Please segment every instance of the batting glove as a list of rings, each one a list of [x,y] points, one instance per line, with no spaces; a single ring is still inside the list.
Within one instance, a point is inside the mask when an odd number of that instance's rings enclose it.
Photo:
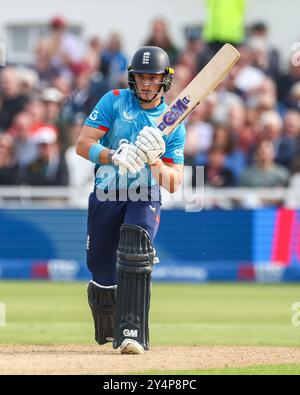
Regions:
[[[141,171],[145,166],[145,161],[147,161],[146,155],[136,146],[132,144],[123,143],[115,153],[112,157],[112,163],[119,167],[119,171],[120,175],[124,175],[128,171],[135,174]]]
[[[139,133],[135,144],[138,148],[144,152],[150,165],[152,164],[159,158],[163,155],[166,149],[165,143],[160,130],[153,127],[145,126]]]

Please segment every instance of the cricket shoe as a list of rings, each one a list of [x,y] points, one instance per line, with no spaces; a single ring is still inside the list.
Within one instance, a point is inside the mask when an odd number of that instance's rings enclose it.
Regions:
[[[144,352],[144,348],[136,341],[131,339],[125,339],[120,346],[120,350],[121,354],[141,354]]]

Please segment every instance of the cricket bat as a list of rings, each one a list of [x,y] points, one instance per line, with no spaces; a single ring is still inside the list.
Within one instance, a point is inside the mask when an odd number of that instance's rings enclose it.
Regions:
[[[156,121],[157,126],[161,131],[163,135],[169,135],[195,108],[203,99],[216,89],[219,84],[223,81],[226,76],[240,57],[239,52],[230,44],[225,44],[209,62],[188,85],[172,103],[168,107],[164,113]],[[121,175],[125,174],[127,170],[120,165],[119,173]]]
[[[222,82],[231,69],[240,57],[239,52],[230,44],[225,44],[209,62],[198,74],[169,106],[169,108],[156,120],[157,126],[161,131],[163,135],[169,135],[195,108],[203,99],[216,89],[218,85]]]

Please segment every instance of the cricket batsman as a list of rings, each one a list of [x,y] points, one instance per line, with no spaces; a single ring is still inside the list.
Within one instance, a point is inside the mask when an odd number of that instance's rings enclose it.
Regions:
[[[183,124],[177,127],[172,134],[164,137],[154,122],[166,109],[164,94],[171,88],[173,73],[167,53],[159,47],[148,46],[140,48],[134,55],[128,70],[128,89],[112,90],[102,97],[86,120],[78,139],[76,148],[79,155],[95,163],[95,187],[89,198],[87,233],[87,264],[93,278],[88,285],[88,300],[94,321],[95,339],[100,345],[111,341],[115,349],[119,348],[122,354],[140,354],[149,349],[149,331],[148,320],[150,304],[151,275],[155,261],[155,252],[153,241],[158,230],[160,218],[160,185],[172,193],[178,188],[182,181],[184,160],[183,152],[185,140],[185,128]]]

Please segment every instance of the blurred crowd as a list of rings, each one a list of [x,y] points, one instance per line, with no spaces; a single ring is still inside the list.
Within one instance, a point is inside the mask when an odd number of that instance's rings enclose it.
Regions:
[[[61,17],[54,17],[49,24],[49,32],[36,43],[33,64],[29,66],[9,65],[0,69],[0,185],[62,185],[83,186],[93,179],[93,165],[75,154],[75,143],[84,121],[98,100],[110,89],[127,87],[127,58],[118,32],[112,32],[107,42],[103,42],[100,37],[91,37],[88,42],[69,32],[66,20]],[[187,135],[185,151],[186,165],[195,166],[205,166],[205,185],[217,187],[247,186],[252,187],[268,187],[298,185],[300,180],[300,65],[284,65],[278,51],[270,45],[267,26],[261,21],[250,26],[242,43],[236,43],[241,54],[241,58],[221,86],[201,103],[186,121]],[[207,41],[199,28],[191,27],[185,30],[185,48],[178,48],[172,40],[167,22],[161,18],[152,22],[148,38],[140,45],[155,45],[167,50],[175,70],[173,87],[167,94],[166,101],[170,103],[207,63],[222,43]]]

